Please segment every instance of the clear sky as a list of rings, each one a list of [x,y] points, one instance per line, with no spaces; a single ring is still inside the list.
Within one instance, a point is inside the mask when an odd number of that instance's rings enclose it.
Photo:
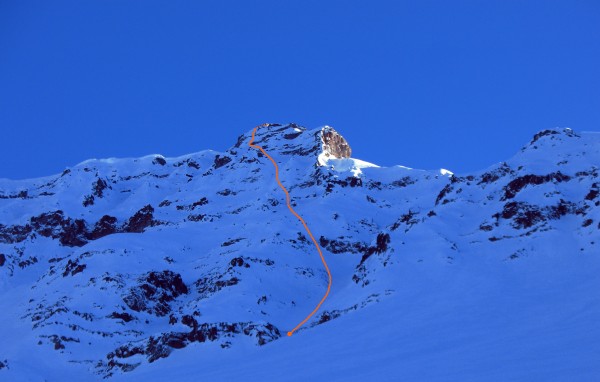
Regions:
[[[16,179],[51,175],[88,158],[141,156],[154,153],[175,156],[206,149],[225,150],[236,142],[237,136],[264,122],[295,122],[312,129],[326,124],[334,127],[348,139],[357,158],[383,165],[399,164],[424,169],[447,168],[456,172],[479,170],[510,157],[539,130],[556,127],[600,131],[600,1],[586,1],[483,1],[306,1],[148,1],[105,0],[47,1],[0,0],[0,178]]]

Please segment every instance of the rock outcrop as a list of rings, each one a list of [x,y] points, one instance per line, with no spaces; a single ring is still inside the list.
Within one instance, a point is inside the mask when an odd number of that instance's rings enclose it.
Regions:
[[[322,129],[323,154],[328,158],[336,158],[340,159],[345,158],[350,158],[352,153],[351,147],[350,146],[343,136],[339,134],[336,130],[331,127],[327,126]]]

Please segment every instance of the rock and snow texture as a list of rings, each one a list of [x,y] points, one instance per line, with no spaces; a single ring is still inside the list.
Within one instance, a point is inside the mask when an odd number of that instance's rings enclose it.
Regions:
[[[319,165],[325,165],[329,159],[342,159],[351,157],[351,149],[347,141],[337,132],[333,128],[326,126],[321,131],[322,147],[321,152],[318,157],[318,161]]]
[[[295,209],[304,217],[323,248],[333,275],[332,293],[315,317],[293,337],[281,336],[315,307],[327,285],[327,274],[299,222],[288,212],[269,160],[248,145],[250,131],[226,152],[204,151],[175,159],[154,155],[136,159],[88,160],[55,176],[23,181],[0,180],[0,306],[1,316],[0,380],[128,379],[163,380],[304,380],[308,377],[335,380],[595,380],[600,378],[600,296],[600,134],[561,129],[541,131],[511,159],[472,174],[453,174],[447,170],[431,172],[397,166],[386,168],[352,158],[349,143],[331,127],[309,130],[297,125],[270,124],[258,130],[255,141],[275,158]]]

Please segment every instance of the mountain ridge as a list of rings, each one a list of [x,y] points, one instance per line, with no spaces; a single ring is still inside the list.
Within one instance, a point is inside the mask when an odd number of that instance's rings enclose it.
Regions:
[[[209,359],[239,347],[250,359],[281,339],[302,313],[311,310],[327,285],[327,278],[298,222],[285,211],[284,199],[274,180],[272,167],[264,156],[248,146],[251,131],[240,136],[237,143],[225,152],[205,151],[171,159],[156,155],[135,159],[87,160],[55,176],[22,181],[0,181],[0,291],[5,302],[0,307],[16,321],[0,329],[0,333],[14,344],[0,357],[9,365],[0,372],[36,378],[48,374],[59,380],[66,369],[79,371],[84,378],[116,378],[149,370],[167,370],[171,359],[198,352]],[[409,276],[411,272],[449,280],[461,276],[465,285],[480,285],[499,301],[503,301],[494,288],[510,272],[507,263],[528,270],[531,264],[562,263],[577,253],[590,269],[597,269],[600,225],[599,192],[600,134],[561,129],[545,130],[535,135],[514,157],[477,172],[465,174],[379,166],[350,157],[351,145],[330,127],[310,130],[294,124],[267,124],[257,132],[257,140],[277,161],[282,179],[291,194],[291,203],[306,219],[330,263],[334,281],[331,295],[317,314],[297,334],[327,342],[326,327],[375,325],[351,319],[380,309],[373,306],[393,306],[395,311],[419,306],[405,291],[427,290],[426,300],[441,294]],[[43,356],[57,363],[35,371],[31,363]],[[455,286],[467,301],[476,292]],[[490,281],[481,281],[472,268],[490,276]],[[561,274],[556,279],[574,282],[573,275]],[[589,317],[598,317],[598,309],[585,311]],[[517,284],[527,285],[527,277],[519,276]],[[578,269],[572,274],[587,275],[587,269]],[[580,282],[596,285],[586,275]],[[591,297],[583,296],[579,302],[584,306]]]

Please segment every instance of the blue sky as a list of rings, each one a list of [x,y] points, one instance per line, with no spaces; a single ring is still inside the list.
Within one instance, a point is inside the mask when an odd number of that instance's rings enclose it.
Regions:
[[[153,153],[175,156],[206,149],[224,150],[234,144],[238,135],[263,122],[295,122],[310,128],[331,124],[349,140],[355,157],[383,165],[399,164],[424,169],[446,168],[460,173],[481,169],[510,157],[539,130],[560,126],[581,130],[600,130],[600,1],[124,1],[0,1],[0,147],[2,154],[0,177],[16,179],[51,175],[88,158],[140,156]]]

